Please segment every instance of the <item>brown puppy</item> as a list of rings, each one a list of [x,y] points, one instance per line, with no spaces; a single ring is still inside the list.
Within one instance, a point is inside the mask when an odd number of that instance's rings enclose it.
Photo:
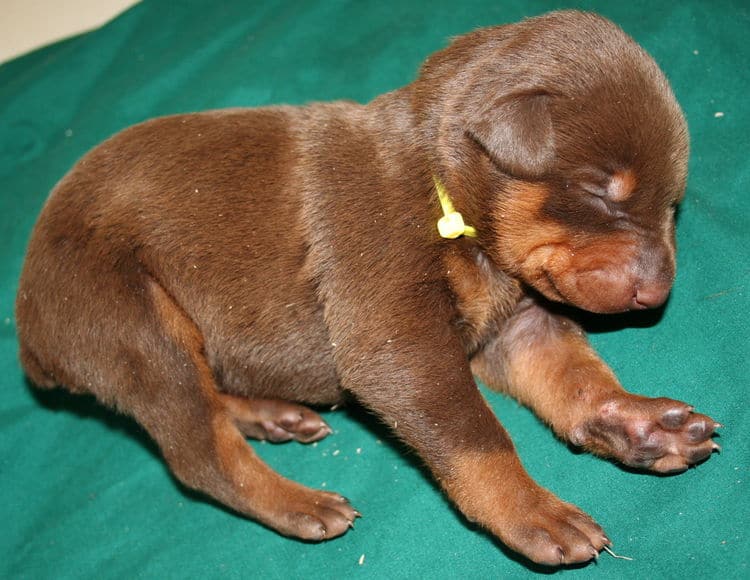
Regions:
[[[157,119],[123,131],[86,155],[59,184],[46,204],[33,235],[20,284],[17,312],[22,364],[34,384],[90,393],[140,422],[158,443],[173,472],[182,482],[285,534],[318,541],[343,534],[358,514],[340,495],[305,488],[274,473],[252,452],[244,437],[313,441],[330,433],[320,416],[296,403],[331,404],[352,397],[376,413],[419,454],[459,509],[533,561],[549,564],[583,562],[595,557],[609,540],[586,514],[537,485],[525,472],[509,438],[477,390],[473,376],[527,404],[565,440],[630,466],[662,472],[680,471],[712,454],[714,421],[680,402],[629,395],[589,346],[580,327],[553,309],[550,299],[602,314],[658,306],[666,299],[675,273],[673,212],[685,188],[688,141],[684,119],[664,76],[649,56],[613,24],[592,14],[562,12],[465,35],[427,61],[415,83],[363,105],[348,103],[210,112]],[[456,239],[441,239],[435,226],[442,213],[437,191],[439,184],[473,230]]]

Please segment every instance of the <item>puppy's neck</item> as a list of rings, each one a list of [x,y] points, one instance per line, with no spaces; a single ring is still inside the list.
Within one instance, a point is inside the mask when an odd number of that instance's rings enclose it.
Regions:
[[[497,268],[477,245],[462,240],[446,241],[446,247],[442,257],[443,272],[453,294],[457,314],[456,322],[460,329],[469,356],[478,351],[482,345],[495,335],[505,319],[510,316],[523,295],[520,283]]]

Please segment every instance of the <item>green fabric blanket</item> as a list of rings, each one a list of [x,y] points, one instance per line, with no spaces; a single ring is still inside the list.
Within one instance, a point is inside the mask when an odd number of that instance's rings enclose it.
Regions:
[[[180,487],[165,468],[154,445],[135,423],[98,406],[92,399],[58,391],[38,394],[30,389],[18,364],[13,304],[28,236],[51,187],[84,152],[121,128],[154,116],[213,108],[345,99],[364,101],[412,81],[422,60],[453,36],[480,26],[509,22],[561,7],[593,9],[616,21],[654,56],[669,77],[688,118],[692,139],[691,174],[678,225],[679,273],[670,302],[659,322],[624,327],[618,319],[597,326],[591,340],[631,391],[683,399],[726,425],[718,439],[724,450],[697,468],[671,478],[634,473],[589,455],[572,453],[528,411],[500,394],[485,394],[513,437],[527,469],[540,483],[589,512],[607,531],[623,561],[603,553],[597,564],[557,572],[584,577],[633,578],[748,578],[750,512],[747,383],[750,375],[748,317],[750,177],[748,95],[750,91],[750,10],[745,0],[706,2],[559,2],[551,0],[508,0],[367,2],[343,1],[300,2],[144,2],[97,31],[48,47],[0,67],[0,375],[0,578],[297,578],[447,578],[526,577],[549,572],[522,562],[454,510],[415,459],[372,420],[350,410],[324,413],[335,432],[317,445],[251,443],[271,466],[290,478],[345,494],[365,516],[341,539],[312,545],[284,538]]]

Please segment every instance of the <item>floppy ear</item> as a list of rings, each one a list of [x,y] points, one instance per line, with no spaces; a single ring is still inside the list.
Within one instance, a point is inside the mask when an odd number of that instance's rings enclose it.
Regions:
[[[537,93],[507,95],[483,106],[473,118],[468,121],[467,134],[485,150],[500,170],[510,175],[522,178],[535,178],[541,176],[549,167],[554,157],[554,135],[549,107],[549,95]]]

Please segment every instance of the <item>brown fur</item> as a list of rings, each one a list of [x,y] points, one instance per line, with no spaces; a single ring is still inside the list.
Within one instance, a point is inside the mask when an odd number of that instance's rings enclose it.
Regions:
[[[587,561],[609,541],[588,516],[536,485],[524,471],[509,438],[476,388],[472,373],[530,406],[565,440],[633,466],[665,472],[681,470],[711,454],[714,422],[680,402],[629,395],[589,346],[581,329],[554,309],[548,299],[602,313],[657,306],[666,299],[674,274],[674,206],[684,191],[688,146],[685,122],[666,81],[654,62],[617,27],[596,15],[562,11],[516,24],[470,32],[428,59],[415,83],[362,105],[348,103],[217,111],[156,119],[123,131],[87,154],[56,187],[43,210],[31,240],[16,304],[22,363],[34,384],[90,393],[140,422],[157,441],[174,474],[186,484],[287,535],[320,540],[343,534],[358,514],[341,496],[305,488],[274,473],[247,446],[242,436],[311,442],[331,432],[318,415],[296,403],[333,404],[351,397],[374,412],[417,452],[460,509],[533,561],[550,564]],[[478,231],[477,238],[440,239],[434,226],[441,213],[432,178],[444,182],[456,207]]]

